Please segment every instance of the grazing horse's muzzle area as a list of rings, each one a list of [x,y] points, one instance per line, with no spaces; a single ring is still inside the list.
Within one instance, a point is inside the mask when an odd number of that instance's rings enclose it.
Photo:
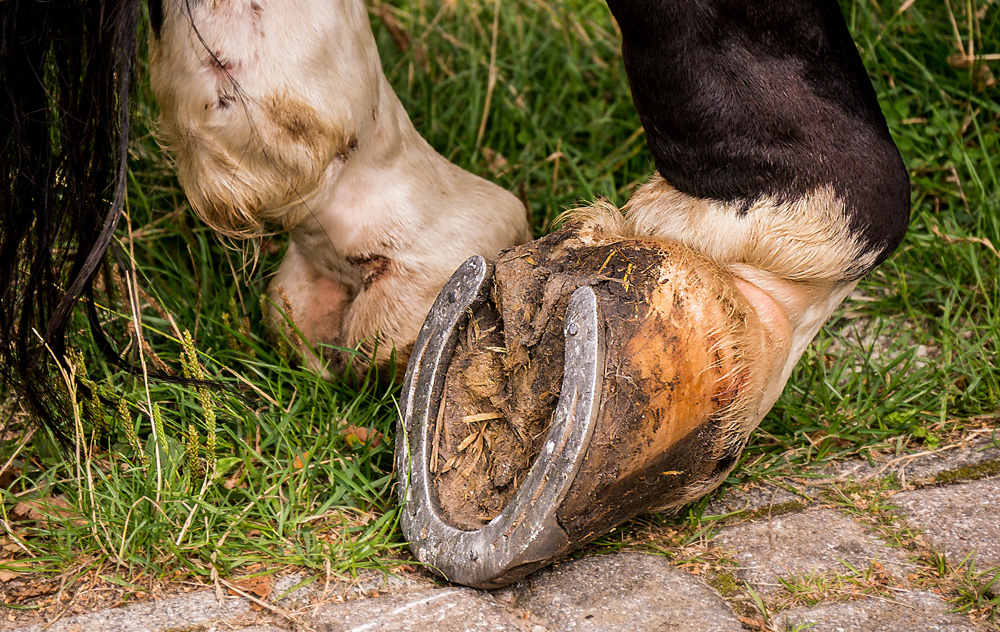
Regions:
[[[152,87],[161,107],[160,138],[176,162],[180,181],[196,213],[221,233],[248,238],[274,231],[289,231],[292,243],[271,285],[271,323],[275,328],[302,334],[305,361],[318,371],[335,374],[344,370],[349,358],[343,352],[315,350],[318,345],[359,348],[379,364],[387,363],[395,348],[399,369],[437,292],[454,269],[472,254],[493,257],[502,249],[531,238],[524,207],[513,195],[463,170],[443,158],[420,137],[384,76],[363,0],[220,0],[197,2],[166,0],[152,11],[154,33],[149,46]]]

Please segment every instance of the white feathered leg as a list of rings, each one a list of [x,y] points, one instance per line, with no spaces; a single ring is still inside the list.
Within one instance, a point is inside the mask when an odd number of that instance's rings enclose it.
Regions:
[[[502,249],[531,238],[524,207],[512,194],[451,164],[421,139],[383,74],[362,0],[201,0],[165,2],[163,23],[150,42],[152,84],[161,107],[160,138],[175,157],[180,181],[197,214],[223,234],[244,237],[289,230],[293,243],[269,292],[278,311],[287,303],[308,346],[329,345],[375,351],[378,364],[387,361],[394,348],[401,364],[434,297],[453,270],[473,253],[493,257]],[[344,355],[329,351],[324,359],[306,353],[307,361],[318,368],[330,359],[332,373],[344,365]],[[273,312],[271,322],[280,326],[286,319]]]

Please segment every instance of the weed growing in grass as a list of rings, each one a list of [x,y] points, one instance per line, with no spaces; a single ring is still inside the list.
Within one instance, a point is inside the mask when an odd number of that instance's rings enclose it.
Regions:
[[[885,573],[880,562],[874,561],[865,568],[855,567],[843,560],[839,560],[848,570],[844,571],[793,575],[786,577],[778,577],[778,582],[788,591],[774,605],[774,609],[781,610],[799,606],[811,606],[830,601],[846,601],[872,597],[891,598],[895,582]]]
[[[771,610],[766,606],[761,598],[748,583],[744,583],[744,588],[750,597],[755,608],[761,619],[757,619],[744,616],[741,616],[741,622],[752,629],[769,630],[774,630],[774,623]]]
[[[977,570],[975,558],[970,555],[961,561],[954,570],[951,581],[953,589],[957,595],[951,603],[958,612],[971,614],[977,618],[994,622],[1000,618],[1000,567],[994,567],[981,571]]]
[[[1000,566],[986,569],[981,571],[976,568],[976,557],[972,554],[967,556],[953,568],[949,567],[944,555],[939,555],[940,560],[937,566],[940,576],[947,579],[955,595],[951,602],[957,612],[969,614],[978,619],[996,622],[1000,615]]]
[[[924,582],[937,587],[953,607],[953,611],[965,614],[974,620],[987,621],[995,623],[1000,619],[1000,567],[987,568],[983,570],[978,570],[975,554],[970,554],[956,564],[951,564],[944,553],[933,547],[926,547],[918,559],[921,574]]]

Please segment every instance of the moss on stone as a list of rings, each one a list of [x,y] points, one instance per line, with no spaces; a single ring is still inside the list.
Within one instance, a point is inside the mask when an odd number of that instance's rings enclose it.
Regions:
[[[934,483],[939,484],[945,484],[959,481],[976,480],[991,476],[1000,474],[1000,461],[988,461],[982,463],[956,468],[942,472],[936,475],[934,479]]]
[[[739,584],[735,576],[731,573],[727,571],[722,571],[708,578],[708,582],[722,597],[727,598],[738,594],[739,590]]]
[[[737,516],[740,520],[755,519],[768,516],[772,517],[791,513],[802,510],[806,508],[806,502],[795,500],[791,500],[773,505],[763,506],[745,513]]]

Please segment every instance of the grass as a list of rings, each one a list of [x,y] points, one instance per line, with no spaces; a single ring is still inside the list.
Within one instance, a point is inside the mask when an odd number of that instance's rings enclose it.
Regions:
[[[265,336],[260,307],[261,290],[280,259],[281,239],[263,242],[257,260],[220,241],[194,218],[147,129],[155,107],[143,99],[137,115],[128,228],[118,240],[136,268],[130,278],[104,280],[108,287],[140,288],[137,315],[115,302],[101,306],[111,328],[123,342],[140,323],[145,370],[210,379],[223,387],[186,386],[136,378],[106,364],[81,334],[74,366],[102,398],[79,402],[73,453],[63,454],[43,431],[8,434],[0,445],[0,520],[0,575],[73,581],[89,574],[115,578],[125,594],[140,593],[163,581],[207,581],[253,568],[303,567],[315,573],[349,574],[365,567],[388,568],[402,558],[390,460],[397,393],[370,378],[351,384],[329,384],[289,362],[286,345]],[[995,427],[1000,404],[1000,290],[996,246],[1000,241],[1000,88],[991,78],[998,65],[955,56],[999,52],[988,34],[1000,32],[1000,6],[972,0],[945,4],[845,1],[845,14],[913,180],[913,222],[901,249],[858,287],[857,295],[825,326],[796,369],[784,394],[753,438],[730,484],[819,467],[830,461],[936,447],[973,427]],[[618,53],[618,35],[604,4],[596,0],[516,0],[505,3],[401,1],[371,6],[372,21],[385,70],[417,127],[438,150],[455,162],[514,191],[528,204],[537,235],[565,208],[603,196],[620,205],[653,170]],[[630,537],[628,526],[600,541],[607,548]],[[687,514],[691,533],[699,533],[698,514]]]

